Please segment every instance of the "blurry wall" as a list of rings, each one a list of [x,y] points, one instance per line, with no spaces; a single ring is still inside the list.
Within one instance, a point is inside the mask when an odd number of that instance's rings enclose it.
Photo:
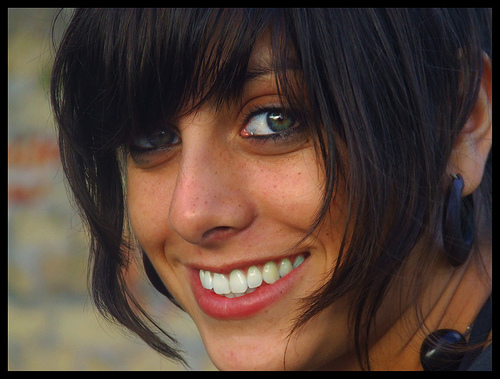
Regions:
[[[8,9],[8,366],[9,370],[183,370],[182,366],[164,359],[137,338],[125,333],[123,329],[109,324],[96,313],[89,297],[86,279],[87,265],[87,239],[79,218],[68,200],[58,153],[54,123],[51,115],[48,94],[51,67],[54,54],[51,37],[51,26],[57,10],[52,9]],[[162,320],[167,331],[172,331],[188,353],[188,360],[193,370],[213,370],[195,326],[191,320],[153,290],[139,268],[132,268],[130,278],[131,284],[148,304],[156,318]],[[72,11],[64,11],[55,26],[55,36],[60,35]]]

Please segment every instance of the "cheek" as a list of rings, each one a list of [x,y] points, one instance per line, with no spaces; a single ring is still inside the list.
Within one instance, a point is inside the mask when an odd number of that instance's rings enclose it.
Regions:
[[[310,153],[305,152],[289,162],[284,162],[280,165],[267,166],[261,163],[253,172],[253,176],[248,182],[250,196],[254,197],[262,215],[275,218],[288,225],[295,226],[299,229],[309,229],[321,205],[323,193],[323,184],[324,180],[315,159]]]
[[[262,210],[261,214],[280,226],[283,238],[290,238],[297,235],[304,236],[316,221],[323,203],[325,183],[324,172],[316,162],[314,153],[305,153],[302,159],[297,159],[284,169],[274,168],[261,173],[260,177],[255,176],[253,182],[258,184],[257,193],[259,197],[258,203]],[[341,189],[343,184],[339,183],[329,209],[319,226],[312,233],[313,248],[315,253],[314,258],[319,268],[328,271],[333,268],[337,260],[348,220],[348,212],[345,203],[345,194]],[[266,235],[264,229],[262,235]]]
[[[167,236],[169,230],[168,225],[168,213],[173,186],[174,185],[169,183],[168,176],[162,175],[152,175],[143,173],[137,170],[129,170],[127,177],[127,194],[128,214],[132,228],[136,237],[143,248],[149,252],[162,247],[162,243]]]

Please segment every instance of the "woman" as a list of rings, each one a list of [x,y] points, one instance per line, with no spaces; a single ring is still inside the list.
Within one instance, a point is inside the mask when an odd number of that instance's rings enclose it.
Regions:
[[[256,369],[401,370],[486,368],[478,363],[489,357],[491,338],[491,141],[491,14],[488,10],[446,9],[180,9],[76,10],[60,45],[54,65],[51,92],[60,134],[61,158],[70,186],[90,231],[93,299],[100,311],[142,337],[149,345],[169,358],[183,360],[167,334],[141,309],[126,286],[123,276],[136,251],[142,254],[146,273],[154,286],[193,318],[213,363],[220,369]]]

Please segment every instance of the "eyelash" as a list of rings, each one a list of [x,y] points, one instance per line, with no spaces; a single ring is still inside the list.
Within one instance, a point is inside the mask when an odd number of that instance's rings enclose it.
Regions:
[[[161,129],[153,132],[147,135],[142,136],[133,138],[129,144],[128,149],[130,153],[133,157],[136,157],[160,151],[168,150],[181,142],[173,143],[151,148],[140,146],[141,145],[135,141],[142,139],[151,139],[163,132],[177,134],[170,128],[166,129]],[[179,138],[179,136],[176,137]]]
[[[292,140],[294,136],[299,135],[302,130],[300,122],[296,120],[293,126],[283,131],[269,134],[257,135],[251,135],[243,137],[258,142],[265,143],[268,141],[273,141],[277,144],[288,139]],[[260,105],[243,114],[243,118],[242,125],[244,125],[243,129],[246,128],[250,121],[255,117],[264,113],[269,113],[274,112],[283,114],[293,118],[293,112],[281,106],[267,105]],[[178,143],[161,146],[154,148],[146,148],[141,146],[137,143],[134,143],[134,138],[128,148],[129,152],[134,158],[138,158],[161,151],[167,151],[173,148]],[[140,138],[147,138],[151,137],[155,134],[161,133],[164,130],[160,130]],[[165,129],[166,132],[170,133],[174,133],[176,132],[170,129]],[[135,140],[139,140],[139,136]]]
[[[294,112],[281,106],[267,105],[260,105],[253,108],[249,111],[243,114],[243,124],[245,129],[249,122],[255,117],[264,113],[269,113],[273,112],[282,113],[290,117],[294,118],[293,116]],[[288,129],[281,132],[276,132],[271,134],[257,135],[251,135],[244,137],[249,139],[261,141],[263,142],[271,140],[277,142],[281,140],[291,137],[294,135],[299,134],[302,130],[300,122],[296,118],[295,122],[296,124]]]

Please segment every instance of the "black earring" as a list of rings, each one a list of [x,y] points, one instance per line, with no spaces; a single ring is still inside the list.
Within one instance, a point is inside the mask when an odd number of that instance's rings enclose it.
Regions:
[[[467,343],[464,335],[453,329],[441,329],[428,335],[423,342],[420,353],[420,361],[424,371],[456,371],[458,368],[465,354],[465,350]]]
[[[471,250],[474,237],[475,226],[474,215],[474,207],[472,194],[462,198],[462,192],[464,185],[463,178],[458,174],[452,175],[453,180],[445,202],[445,206],[443,214],[443,243],[446,254],[451,264],[455,267],[464,263],[468,258]]]

